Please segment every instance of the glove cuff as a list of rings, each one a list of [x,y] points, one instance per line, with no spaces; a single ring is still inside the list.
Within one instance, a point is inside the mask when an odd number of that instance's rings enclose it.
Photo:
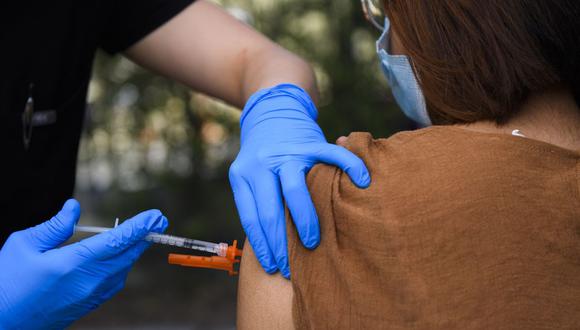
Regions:
[[[288,83],[284,84],[280,84],[273,87],[260,90],[253,94],[248,100],[242,112],[240,120],[240,125],[242,128],[250,113],[260,112],[263,113],[270,111],[275,111],[280,109],[264,107],[266,108],[256,107],[260,102],[274,98],[287,97],[294,99],[303,106],[292,110],[298,110],[309,116],[314,121],[316,121],[318,116],[318,112],[311,98],[307,92],[299,86]]]

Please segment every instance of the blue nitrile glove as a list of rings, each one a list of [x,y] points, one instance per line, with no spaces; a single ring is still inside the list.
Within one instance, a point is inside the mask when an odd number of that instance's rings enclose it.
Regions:
[[[97,307],[123,288],[128,272],[133,264],[150,244],[142,240],[150,231],[163,232],[167,226],[167,220],[157,209],[143,212],[108,232],[102,233],[67,246],[56,248],[73,235],[74,227],[80,216],[80,206],[76,200],[68,200],[58,214],[50,220],[34,227],[12,234],[0,251],[0,329],[62,329]]]
[[[241,115],[241,149],[230,169],[230,181],[243,228],[256,255],[262,266],[268,273],[274,273],[278,268],[287,279],[290,275],[288,257],[283,196],[290,211],[302,243],[308,248],[315,248],[320,242],[320,232],[317,215],[306,184],[305,175],[316,163],[321,162],[337,166],[346,172],[357,186],[365,188],[370,184],[370,175],[362,160],[347,150],[336,145],[327,143],[322,131],[316,122],[317,110],[308,94],[301,88],[291,84],[283,84],[256,92],[248,101]]]

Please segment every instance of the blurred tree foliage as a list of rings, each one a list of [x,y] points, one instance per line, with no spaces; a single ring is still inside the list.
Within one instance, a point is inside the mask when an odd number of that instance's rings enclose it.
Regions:
[[[90,96],[90,109],[81,150],[78,182],[79,190],[110,195],[112,191],[137,193],[157,188],[170,189],[183,183],[199,185],[201,181],[223,180],[228,165],[235,156],[238,146],[238,111],[221,103],[190,91],[184,86],[150,73],[121,57],[109,57],[100,53],[96,61]],[[222,4],[234,15],[244,20],[275,41],[308,60],[315,67],[321,94],[319,122],[330,141],[352,131],[370,131],[375,137],[386,136],[410,125],[391,102],[387,86],[378,68],[374,43],[379,34],[364,19],[358,1],[304,0],[257,0],[253,1],[221,0]],[[142,196],[146,201],[159,203],[164,197],[153,194],[151,198]],[[163,204],[172,206],[180,201],[163,201]],[[208,191],[200,191],[203,197],[210,196]],[[114,209],[118,210],[119,206],[113,203]],[[183,187],[188,191],[195,188]]]
[[[84,208],[83,221],[110,225],[116,216],[124,218],[144,209],[160,208],[171,221],[170,233],[207,240],[226,241],[243,238],[227,177],[227,171],[239,148],[239,111],[220,102],[191,91],[184,86],[148,72],[123,58],[99,54],[96,60],[89,100],[90,105],[80,152],[76,193]],[[384,137],[411,126],[393,103],[375,56],[375,41],[380,35],[364,18],[358,0],[221,0],[222,4],[235,16],[245,21],[275,41],[308,60],[315,69],[321,94],[319,122],[329,141],[353,131],[369,131],[376,137]],[[169,322],[187,322],[188,316],[203,324],[203,318],[233,323],[235,306],[235,282],[221,274],[159,266],[169,249],[157,248],[148,253],[131,274],[127,287],[120,296],[85,320],[86,324],[110,324],[121,318],[129,322],[165,319]],[[222,288],[206,293],[201,292],[203,287]],[[226,311],[215,317],[217,310]]]
[[[161,208],[171,221],[170,233],[208,240],[229,241],[234,238],[243,238],[227,179],[227,170],[239,147],[239,110],[189,90],[184,86],[148,72],[123,58],[99,54],[96,60],[89,98],[89,108],[80,152],[76,194],[86,211],[83,222],[108,223],[117,216],[123,218],[147,208]],[[315,69],[321,94],[319,122],[330,142],[352,131],[369,131],[376,137],[386,137],[399,130],[412,127],[392,102],[388,88],[378,66],[375,51],[375,41],[380,34],[365,21],[358,0],[223,0],[218,2],[232,13],[280,44],[308,60]],[[158,283],[154,274],[139,283]],[[178,280],[170,284],[180,290]],[[228,302],[233,304],[234,298],[227,297]],[[99,319],[98,313],[90,322]],[[138,295],[140,291],[126,294]],[[189,288],[191,283],[182,282]]]
[[[78,191],[90,193],[92,201],[103,201],[97,207],[105,215],[114,212],[130,212],[142,206],[155,205],[166,207],[185,229],[193,234],[216,213],[204,214],[192,218],[192,206],[209,207],[206,199],[216,199],[217,210],[231,210],[231,196],[227,190],[226,171],[238,148],[238,111],[221,103],[190,91],[184,86],[148,72],[121,57],[110,57],[101,54],[97,57],[89,101],[90,105],[80,157],[78,181]],[[244,20],[272,39],[308,60],[315,69],[321,93],[319,122],[330,141],[352,131],[370,131],[375,137],[386,136],[410,125],[390,101],[390,94],[377,64],[374,43],[379,34],[365,21],[357,1],[308,0],[251,1],[223,0],[222,4],[234,15]],[[235,212],[225,212],[222,216],[235,223]]]

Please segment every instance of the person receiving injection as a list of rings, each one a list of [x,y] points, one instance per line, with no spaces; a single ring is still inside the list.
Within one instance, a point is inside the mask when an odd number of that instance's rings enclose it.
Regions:
[[[0,251],[0,329],[63,329],[113,296],[123,288],[128,274],[132,266],[151,243],[145,240],[148,234],[164,232],[168,225],[166,217],[158,210],[145,211],[107,231],[66,246],[58,247],[72,236],[81,211],[79,203],[73,198],[65,203],[60,212],[49,220],[34,227],[13,233],[6,242]]]

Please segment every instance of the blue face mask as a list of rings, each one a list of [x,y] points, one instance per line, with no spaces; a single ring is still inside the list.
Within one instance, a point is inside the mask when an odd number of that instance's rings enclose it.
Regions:
[[[407,56],[403,55],[392,55],[388,53],[390,23],[388,19],[385,19],[384,31],[380,38],[376,41],[376,47],[382,69],[396,101],[406,116],[424,126],[428,126],[432,125],[426,107],[424,96],[418,83]]]

